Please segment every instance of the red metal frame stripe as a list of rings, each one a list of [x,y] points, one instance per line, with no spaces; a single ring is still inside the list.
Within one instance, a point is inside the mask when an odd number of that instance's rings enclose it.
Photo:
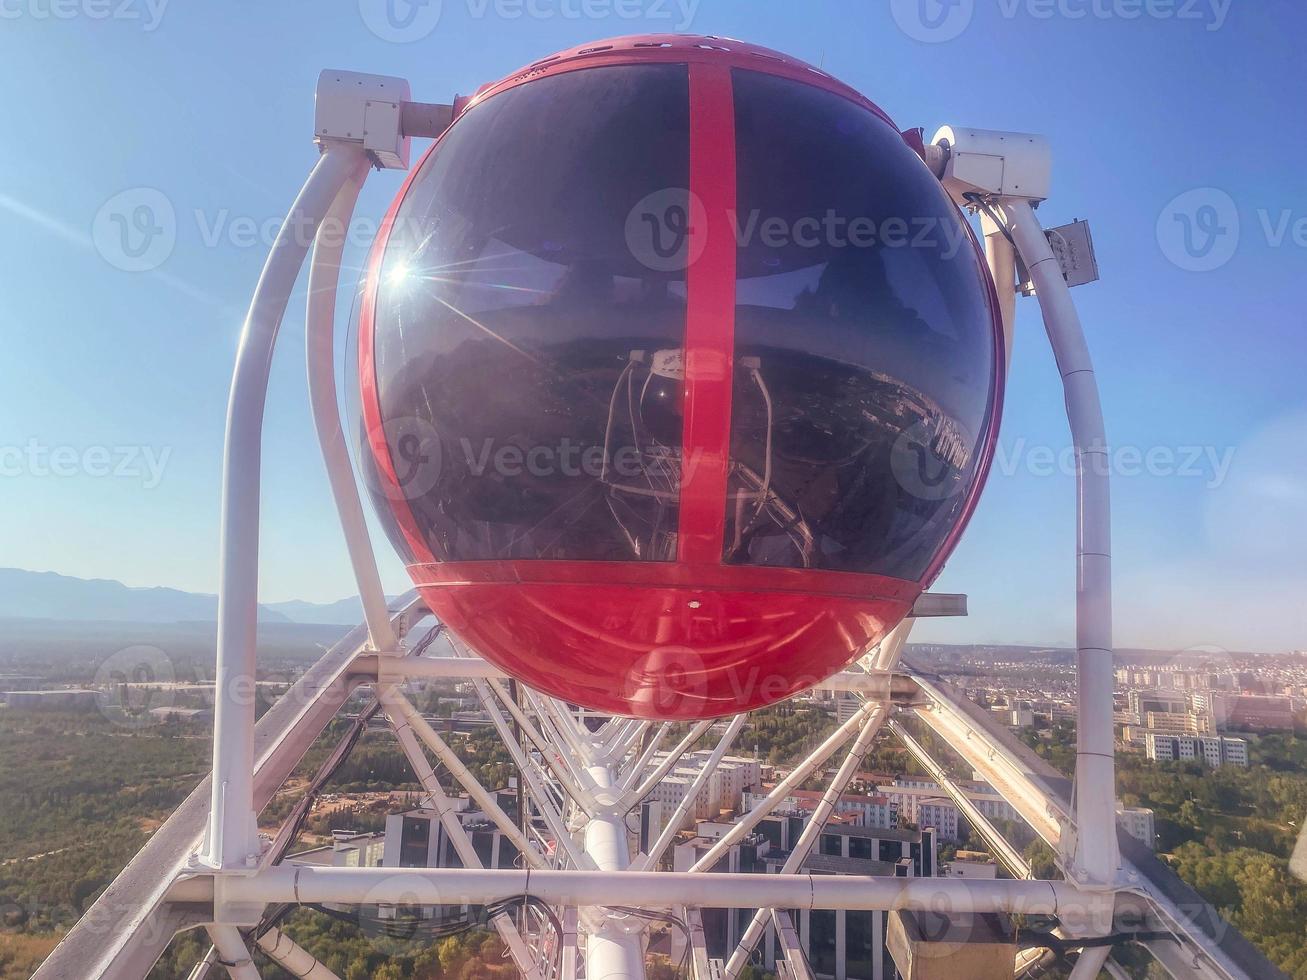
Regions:
[[[704,237],[692,246],[693,259],[687,271],[687,309],[681,498],[679,517],[678,562],[719,563],[722,557],[725,521],[733,375],[736,259],[736,245],[731,219],[736,207],[735,125],[731,68],[725,64],[691,63],[689,79],[690,117],[690,191],[703,206],[692,210],[706,215],[706,226],[696,233]]]

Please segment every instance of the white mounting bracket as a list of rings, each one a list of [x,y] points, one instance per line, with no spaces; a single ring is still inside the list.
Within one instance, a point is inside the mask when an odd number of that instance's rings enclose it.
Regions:
[[[968,615],[968,598],[966,594],[922,593],[917,599],[909,615],[915,618],[964,617]]]
[[[325,70],[319,75],[315,98],[314,134],[317,141],[338,141],[361,146],[376,166],[385,169],[408,169],[410,156],[410,140],[402,125],[403,106],[411,101],[409,82],[402,78],[338,70]]]
[[[1033,203],[1048,199],[1051,185],[1051,150],[1045,137],[1032,134],[944,126],[932,137],[932,145],[943,153],[942,166],[936,171],[946,190],[960,206],[968,205],[967,194],[1026,199]]]

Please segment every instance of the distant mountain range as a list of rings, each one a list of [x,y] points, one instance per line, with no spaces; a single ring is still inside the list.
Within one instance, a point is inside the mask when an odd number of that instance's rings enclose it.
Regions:
[[[0,618],[27,618],[144,623],[211,622],[217,619],[217,596],[188,592],[164,587],[133,588],[115,580],[77,578],[50,572],[36,572],[11,568],[0,568]],[[291,623],[354,626],[362,621],[361,602],[356,596],[330,603],[320,604],[297,600],[260,605],[260,621],[264,623]]]

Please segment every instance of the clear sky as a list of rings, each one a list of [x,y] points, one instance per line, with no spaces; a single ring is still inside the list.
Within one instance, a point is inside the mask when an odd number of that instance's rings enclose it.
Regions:
[[[1118,646],[1307,648],[1307,338],[1302,293],[1307,262],[1307,128],[1304,124],[1302,43],[1307,37],[1307,8],[1298,0],[715,0],[436,0],[414,9],[404,0],[198,2],[180,0],[0,0],[0,285],[0,336],[0,564],[207,592],[217,588],[218,477],[225,399],[243,311],[264,257],[263,229],[283,214],[316,155],[310,136],[314,79],[324,66],[405,76],[419,99],[442,102],[556,50],[590,39],[657,30],[738,36],[819,63],[881,104],[902,127],[953,124],[1046,133],[1055,149],[1054,195],[1040,212],[1046,224],[1091,218],[1103,281],[1076,290],[1103,388],[1109,436],[1119,452],[1114,504]],[[1022,301],[999,462],[968,534],[936,588],[971,594],[970,619],[922,624],[914,639],[1053,643],[1073,637],[1074,482],[1054,458],[1069,442],[1059,385],[1033,300]],[[262,597],[331,600],[353,591],[305,401],[301,296],[292,306],[276,359],[266,429]],[[112,246],[146,201],[164,218],[163,252],[134,257]],[[399,186],[399,173],[372,176],[360,212],[375,219]],[[403,590],[406,576],[378,534],[388,588]]]

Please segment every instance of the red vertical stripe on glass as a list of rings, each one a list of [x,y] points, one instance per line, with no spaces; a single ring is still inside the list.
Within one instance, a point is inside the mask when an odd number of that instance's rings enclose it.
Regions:
[[[705,237],[691,248],[695,257],[687,271],[687,309],[682,477],[679,524],[678,561],[720,563],[723,545],[730,439],[736,272],[736,244],[732,220],[736,205],[735,121],[730,67],[723,64],[691,63],[689,79],[690,115],[690,191],[703,207],[690,209],[706,216],[706,227],[691,232]]]

